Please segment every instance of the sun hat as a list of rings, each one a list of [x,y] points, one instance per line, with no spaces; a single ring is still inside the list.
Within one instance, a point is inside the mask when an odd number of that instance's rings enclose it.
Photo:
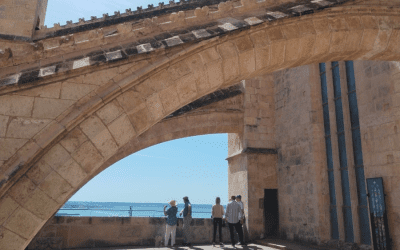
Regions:
[[[174,200],[172,200],[168,203],[172,206],[176,206],[176,201]]]

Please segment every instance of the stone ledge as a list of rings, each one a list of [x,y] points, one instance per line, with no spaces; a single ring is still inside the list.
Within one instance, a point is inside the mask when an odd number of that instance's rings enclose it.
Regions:
[[[240,155],[245,154],[253,154],[251,153],[260,154],[266,154],[268,155],[273,154],[277,154],[277,149],[267,148],[257,148],[247,147],[240,152],[234,155],[232,155],[226,158],[225,160],[228,160]]]

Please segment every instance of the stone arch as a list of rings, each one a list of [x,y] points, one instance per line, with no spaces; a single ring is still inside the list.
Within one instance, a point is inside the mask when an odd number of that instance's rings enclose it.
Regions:
[[[78,175],[89,176],[99,170],[106,161],[114,156],[122,146],[150,129],[172,112],[197,99],[218,89],[230,86],[241,80],[281,69],[325,61],[344,60],[400,60],[400,42],[399,19],[395,10],[391,12],[375,6],[373,14],[365,7],[359,9],[339,10],[279,21],[272,25],[264,24],[245,30],[235,32],[220,38],[213,38],[197,44],[187,46],[182,49],[155,55],[142,63],[136,63],[124,73],[119,75],[75,103],[62,114],[54,119],[48,127],[37,134],[2,166],[13,170],[1,190],[0,212],[1,234],[0,245],[6,249],[21,249],[25,247],[40,228],[61,205],[68,195],[77,190],[84,178],[79,181]],[[72,185],[65,180],[73,181]],[[40,213],[35,215],[32,210]]]

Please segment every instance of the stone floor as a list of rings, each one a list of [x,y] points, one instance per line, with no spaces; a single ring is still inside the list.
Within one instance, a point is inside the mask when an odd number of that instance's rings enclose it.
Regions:
[[[321,248],[317,248],[310,246],[306,246],[289,242],[282,241],[276,242],[278,241],[273,241],[273,243],[265,241],[260,241],[259,244],[248,244],[248,246],[242,247],[238,244],[234,249],[230,244],[226,244],[223,248],[217,245],[214,247],[211,245],[195,245],[191,247],[178,246],[173,248],[169,247],[157,247],[159,248],[151,247],[133,247],[111,248],[89,248],[92,250],[134,250],[132,249],[139,250],[139,249],[148,250],[154,249],[161,250],[235,250],[274,250],[278,249],[293,250],[314,250],[318,249],[321,250]],[[80,249],[78,250],[89,250],[89,249]]]

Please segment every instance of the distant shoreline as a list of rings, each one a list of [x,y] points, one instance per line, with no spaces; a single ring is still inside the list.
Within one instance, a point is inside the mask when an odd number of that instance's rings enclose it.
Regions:
[[[171,206],[167,203],[148,203],[126,202],[103,202],[81,201],[68,201],[63,206],[54,216],[65,216],[88,217],[165,217],[163,210],[164,205]],[[211,210],[213,205],[209,204],[192,204],[192,218],[211,218]],[[177,204],[178,210],[183,209],[184,203]],[[222,205],[225,209],[226,205]],[[179,213],[177,215],[179,219]]]

